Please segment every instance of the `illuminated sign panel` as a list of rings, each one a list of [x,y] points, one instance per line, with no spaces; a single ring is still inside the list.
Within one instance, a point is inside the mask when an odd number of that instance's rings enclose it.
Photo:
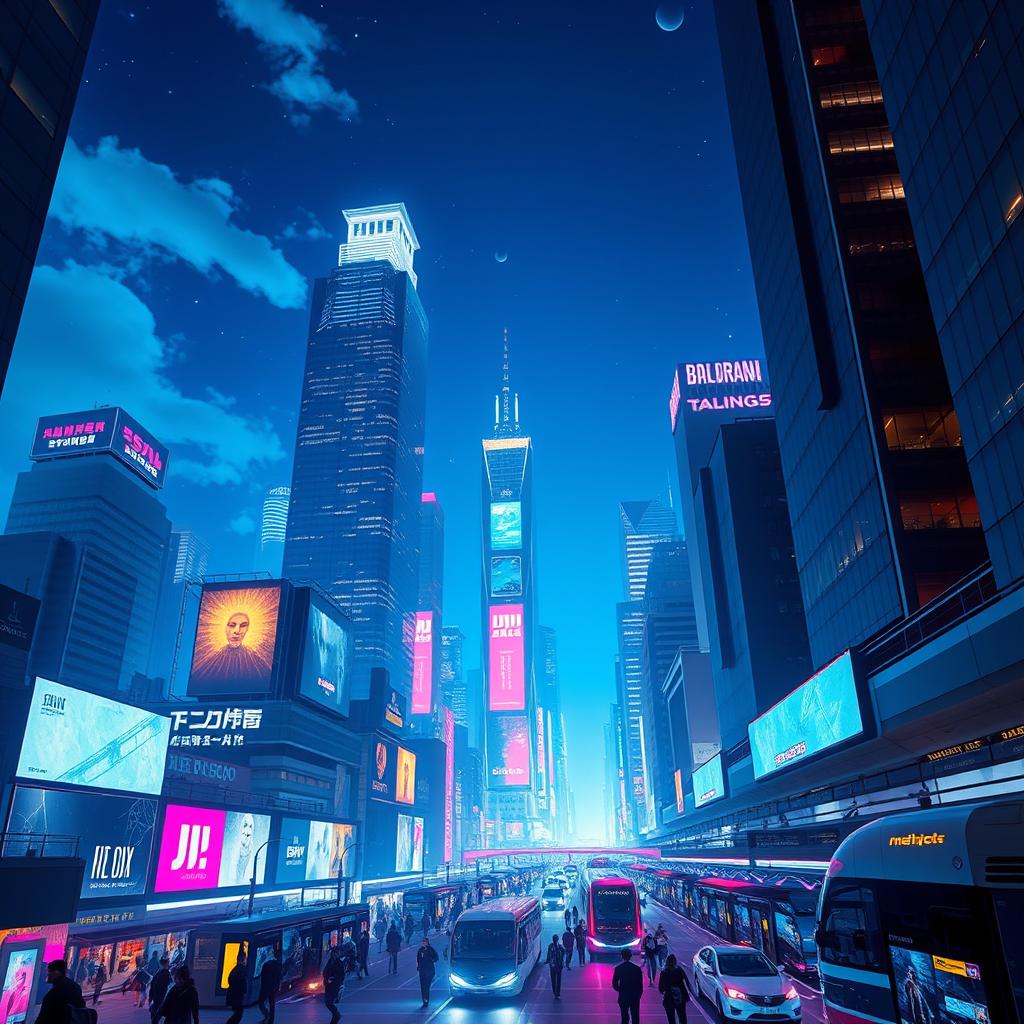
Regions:
[[[687,394],[682,396],[677,368],[673,399],[678,388],[680,395],[675,404],[677,415],[679,406],[683,401],[690,412],[695,413],[766,409],[771,406],[771,394],[759,359],[706,363],[688,363],[683,365]]]
[[[432,709],[433,624],[433,613],[429,611],[416,612],[414,645],[412,695],[411,714],[429,714]]]
[[[424,818],[399,813],[397,820],[396,866],[395,870],[400,873],[423,871],[424,827]]]
[[[271,687],[276,646],[281,589],[279,585],[215,586],[204,586],[200,605],[190,677],[187,692],[192,696],[269,692]]]
[[[497,556],[491,558],[491,574],[490,589],[492,597],[514,597],[521,596],[523,592],[522,565],[522,556]]]
[[[6,645],[22,651],[30,651],[41,602],[30,596],[0,584],[0,645]]]
[[[29,711],[17,769],[18,776],[40,782],[144,793],[156,795],[161,791],[170,730],[170,719],[139,708],[37,677]]]
[[[445,795],[444,818],[444,854],[443,859],[445,863],[450,863],[454,853],[454,822],[453,818],[454,798],[455,757],[454,744],[455,735],[454,730],[455,726],[454,715],[450,708],[443,707],[443,738],[445,745]]]
[[[30,835],[58,835],[79,837],[78,855],[86,862],[80,894],[82,899],[101,899],[137,895],[145,893],[158,802],[153,799],[16,786],[7,826],[9,832]]]
[[[530,752],[529,719],[525,714],[492,714],[487,716],[487,757],[489,788],[498,789],[528,788],[530,784]]]
[[[679,769],[675,769],[673,776],[677,812],[680,814],[684,813],[685,806],[682,777],[682,771]]]
[[[259,732],[262,726],[263,709],[259,707],[238,707],[232,706],[214,707],[205,705],[188,710],[171,710],[170,715],[172,727],[170,747],[244,747],[246,737]]]
[[[416,754],[400,746],[397,747],[395,800],[400,803],[411,805],[415,802],[416,774]]]
[[[670,395],[669,403],[670,419],[672,433],[674,433],[677,425],[679,410],[681,399],[681,393],[679,371],[677,366],[673,379],[672,389]]]
[[[851,655],[847,652],[826,666],[769,710],[748,725],[754,774],[759,779],[824,752],[863,733],[865,729]]]
[[[371,770],[370,787],[370,798],[389,802],[395,800],[395,787],[398,756],[398,748],[397,743],[376,738],[373,745],[373,762]]]
[[[509,502],[492,502],[490,509],[490,520],[491,548],[495,550],[522,548],[522,521],[521,502],[515,500]]]
[[[103,452],[112,454],[154,487],[159,488],[163,486],[168,459],[168,450],[121,408],[105,407],[84,412],[44,417],[39,420],[31,451],[31,458],[38,461],[62,457]]]
[[[489,684],[489,710],[524,710],[525,705],[524,609],[522,604],[492,605],[490,609],[488,678]]]
[[[695,807],[699,808],[726,796],[723,765],[721,754],[717,754],[707,762],[694,770],[692,774],[692,783]]]
[[[156,892],[188,891],[248,885],[251,877],[256,852],[269,838],[270,816],[250,813],[170,804],[166,808],[158,855],[155,888]],[[263,882],[267,858],[260,856],[256,876],[258,885]]]
[[[350,694],[351,628],[335,614],[323,607],[315,595],[311,595],[302,665],[298,690],[299,694],[321,706],[327,707],[344,715],[348,715]]]
[[[352,824],[284,818],[281,827],[281,841],[278,845],[278,866],[276,882],[324,881],[338,878],[343,868],[350,873],[353,867],[352,863],[343,863],[345,851],[353,845],[355,828]]]

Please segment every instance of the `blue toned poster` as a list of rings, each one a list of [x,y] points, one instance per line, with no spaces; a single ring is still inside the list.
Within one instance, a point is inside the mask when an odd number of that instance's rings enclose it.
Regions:
[[[722,756],[718,753],[710,760],[693,771],[692,778],[694,805],[698,808],[725,796],[725,788]]]
[[[522,560],[520,556],[500,556],[491,558],[491,596],[513,597],[522,595]]]
[[[490,521],[491,543],[492,549],[519,549],[522,545],[522,523],[521,502],[517,501],[509,502],[492,502],[490,510]]]

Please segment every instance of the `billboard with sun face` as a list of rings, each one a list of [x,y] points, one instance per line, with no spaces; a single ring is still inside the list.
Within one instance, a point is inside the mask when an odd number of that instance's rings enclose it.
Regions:
[[[187,691],[190,696],[208,696],[265,693],[271,691],[278,634],[278,614],[281,601],[281,586],[276,583],[269,585],[255,584],[204,586],[200,606],[190,678]]]

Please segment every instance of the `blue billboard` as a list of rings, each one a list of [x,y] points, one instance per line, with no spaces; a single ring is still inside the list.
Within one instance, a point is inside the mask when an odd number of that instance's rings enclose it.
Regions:
[[[822,669],[773,707],[748,725],[752,759],[755,778],[760,779],[813,757],[864,733],[865,727],[851,654],[847,651]]]
[[[726,796],[722,754],[717,754],[712,758],[692,772],[692,784],[695,808],[699,808]]]
[[[491,548],[497,550],[522,548],[522,519],[521,502],[517,501],[508,502],[492,502],[490,508],[490,530]]]
[[[311,595],[306,631],[306,637],[299,684],[299,694],[322,706],[327,707],[344,715],[349,713],[351,658],[351,627],[338,612],[327,609],[317,597]]]
[[[522,569],[522,556],[499,556],[491,558],[491,596],[496,597],[500,596],[509,597],[521,596],[523,592]]]

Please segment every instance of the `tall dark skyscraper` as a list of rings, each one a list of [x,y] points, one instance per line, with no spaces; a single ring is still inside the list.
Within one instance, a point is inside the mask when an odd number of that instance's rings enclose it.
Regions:
[[[353,698],[368,698],[371,668],[387,668],[393,686],[406,695],[410,694],[417,591],[422,462],[417,454],[424,439],[425,377],[428,325],[416,288],[413,258],[419,245],[403,203],[344,211],[349,237],[339,248],[339,265],[328,277],[314,281],[283,571],[287,578],[314,580],[342,606],[354,625]]]
[[[0,263],[0,394],[3,386],[85,63],[100,0],[62,0],[58,2],[20,2],[0,4],[0,244],[4,256]]]
[[[467,732],[467,744],[472,745],[469,735],[470,731],[471,707],[468,699],[467,682],[463,662],[465,635],[459,626],[448,626],[442,625],[440,639],[440,682],[442,703],[452,709],[456,725],[465,728]]]
[[[860,7],[845,0],[767,0],[753,5],[719,1],[716,5],[724,75],[767,360],[773,381],[777,430],[812,659],[816,667],[928,601],[987,558],[976,501],[920,263],[876,69]]]

